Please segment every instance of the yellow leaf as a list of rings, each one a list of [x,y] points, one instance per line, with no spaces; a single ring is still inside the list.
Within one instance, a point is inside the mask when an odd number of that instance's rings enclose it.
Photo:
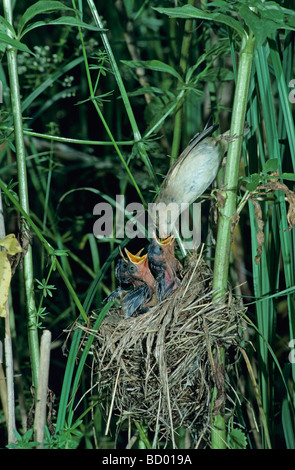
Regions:
[[[22,249],[19,243],[14,234],[10,234],[1,240],[0,241],[0,246],[1,246],[5,247],[9,255],[14,255],[17,253],[23,252],[22,251]]]
[[[9,288],[11,279],[11,266],[9,261],[7,257],[7,253],[5,252],[0,252],[0,317],[5,317],[6,315],[6,303],[8,299]]]

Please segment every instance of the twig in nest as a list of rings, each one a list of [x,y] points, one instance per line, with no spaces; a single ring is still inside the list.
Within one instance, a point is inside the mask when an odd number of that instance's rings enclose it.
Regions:
[[[196,439],[207,432],[210,419],[211,390],[214,385],[214,371],[216,377],[217,367],[212,360],[210,349],[233,344],[233,339],[239,336],[239,315],[243,308],[238,300],[228,295],[228,302],[218,303],[212,302],[212,271],[195,252],[184,269],[181,285],[165,301],[153,307],[145,314],[125,319],[120,309],[112,308],[95,334],[93,345],[93,352],[97,367],[99,393],[106,394],[110,404],[106,434],[109,430],[111,413],[119,415],[118,426],[127,419],[136,422],[142,422],[161,439],[173,440],[175,432],[179,426],[184,426],[193,433]]]
[[[110,422],[112,414],[114,403],[116,391],[117,388],[120,371],[120,368],[118,368],[116,380],[114,388],[113,393],[111,404],[109,412],[107,424],[106,428],[105,435],[107,435],[109,431]]]

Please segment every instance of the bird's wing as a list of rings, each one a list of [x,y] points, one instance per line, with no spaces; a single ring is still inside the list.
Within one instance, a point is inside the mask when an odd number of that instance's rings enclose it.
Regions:
[[[121,287],[119,287],[115,289],[110,295],[106,297],[103,301],[104,302],[114,301],[122,298],[122,296],[127,292]]]
[[[150,300],[150,291],[147,285],[143,283],[143,285],[131,291],[126,296],[122,305],[122,308],[125,313],[125,319],[127,316],[127,318],[131,316],[142,306],[149,300]]]
[[[212,135],[212,133],[220,126],[212,124],[212,117],[206,124],[203,131],[200,133],[196,133],[194,137],[190,141],[188,145],[175,162],[167,173],[163,186],[164,188],[174,172],[173,178],[175,177],[182,163],[187,157],[192,150],[194,148],[205,138]]]

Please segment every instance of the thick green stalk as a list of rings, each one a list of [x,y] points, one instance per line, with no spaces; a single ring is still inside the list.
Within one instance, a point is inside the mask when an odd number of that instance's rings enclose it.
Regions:
[[[17,51],[8,45],[7,50],[8,71],[10,83],[12,112],[14,122],[16,151],[18,175],[19,197],[21,207],[29,214],[29,205],[25,151],[23,135],[23,123],[17,67]],[[27,253],[24,258],[24,275],[27,304],[28,335],[29,341],[30,355],[32,371],[32,378],[33,386],[37,387],[38,382],[39,360],[39,342],[38,337],[36,308],[34,294],[34,287],[33,262],[31,246],[29,244]],[[4,15],[7,21],[12,25],[12,4],[11,0],[3,0]],[[26,224],[23,223],[21,227],[23,233],[29,236]],[[8,30],[7,34],[11,34]]]
[[[239,173],[240,159],[242,141],[247,105],[249,86],[253,59],[254,41],[251,35],[245,43],[240,56],[237,81],[233,106],[230,134],[238,137],[232,140],[229,146],[225,171],[223,196],[225,197],[223,207],[220,206],[220,215],[215,258],[213,288],[217,291],[214,299],[223,297],[227,290],[228,273],[231,244],[231,228],[232,218],[236,210],[236,196]]]
[[[224,204],[220,208],[220,214],[215,257],[213,284],[214,293],[214,301],[217,302],[223,299],[227,291],[227,287],[231,244],[231,230],[232,218],[236,211],[236,203],[237,189],[242,141],[242,137],[236,137],[229,145],[225,173],[223,197],[224,195]],[[249,87],[251,73],[254,54],[254,37],[251,35],[243,42],[240,57],[236,87],[231,122],[231,135],[242,136],[244,131],[244,126],[247,106]],[[225,448],[225,422],[223,414],[220,414],[212,418],[212,448]]]

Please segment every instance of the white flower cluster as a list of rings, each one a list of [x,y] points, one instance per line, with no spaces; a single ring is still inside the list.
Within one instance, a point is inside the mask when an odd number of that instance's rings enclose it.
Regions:
[[[33,56],[27,52],[19,53],[18,56],[18,68],[19,76],[33,70],[43,73],[47,71],[49,65],[51,66],[52,63],[57,63],[60,61],[56,53],[51,58],[50,53],[50,47],[47,45],[43,46],[34,46],[33,51],[35,55]]]
[[[52,53],[52,49],[48,45],[42,46],[35,45],[33,48],[34,55],[27,52],[18,53],[18,72],[20,76],[24,76],[28,83],[27,87],[38,86],[43,79],[44,81],[44,76],[48,76],[54,72],[59,64],[63,62],[63,54]],[[61,95],[62,98],[67,98],[75,95],[75,89],[71,89],[73,86],[74,77],[70,75],[66,75],[59,83],[65,90]]]

